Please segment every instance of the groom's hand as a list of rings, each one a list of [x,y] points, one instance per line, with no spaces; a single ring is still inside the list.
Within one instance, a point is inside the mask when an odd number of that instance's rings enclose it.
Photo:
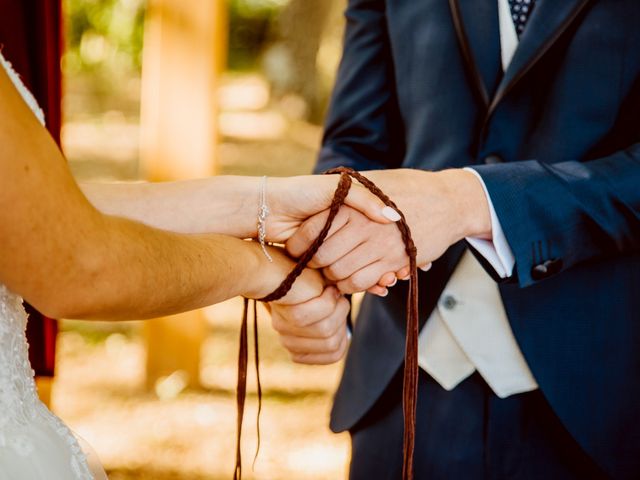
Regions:
[[[339,292],[335,287],[330,286],[325,288],[321,295],[302,303],[294,304],[288,304],[277,302],[271,304],[271,311],[273,328],[280,334],[281,343],[289,352],[293,361],[304,364],[314,364],[318,365],[335,363],[343,357],[348,347],[346,321],[350,308],[350,304]]]

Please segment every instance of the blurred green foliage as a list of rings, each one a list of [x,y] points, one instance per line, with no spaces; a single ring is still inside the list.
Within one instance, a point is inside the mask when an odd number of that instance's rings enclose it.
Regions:
[[[65,71],[71,74],[95,70],[129,72],[140,70],[142,60],[143,28],[145,5],[144,0],[64,0],[63,6],[65,14],[67,48],[64,61]]]
[[[88,73],[99,71],[103,74],[116,72],[129,74],[141,70],[144,26],[145,0],[63,0],[66,26],[66,42],[67,48],[64,61],[65,72],[69,74]],[[229,0],[229,68],[234,69],[254,68],[263,49],[269,38],[273,23],[281,9],[287,4],[289,0]]]
[[[269,42],[273,29],[273,25],[283,7],[287,4],[289,0],[229,0],[229,9],[230,26],[229,33],[229,70],[245,70],[255,68],[265,45]]]

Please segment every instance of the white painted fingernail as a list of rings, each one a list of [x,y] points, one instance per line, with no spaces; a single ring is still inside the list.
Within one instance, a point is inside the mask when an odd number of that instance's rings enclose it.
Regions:
[[[379,297],[383,297],[383,298],[387,296],[389,292],[388,289],[385,289],[383,293],[378,294]]]
[[[389,288],[392,287],[396,285],[398,280],[397,277],[395,277],[392,283],[386,286]]]
[[[410,275],[408,275],[402,278],[400,278],[400,280],[405,281],[411,280],[410,279]]]
[[[399,213],[394,209],[388,206],[385,206],[382,210],[382,215],[388,219],[394,222],[400,221],[401,217]]]
[[[432,263],[430,263],[426,265],[418,268],[420,269],[420,270],[424,272],[425,272],[429,271],[432,267]]]

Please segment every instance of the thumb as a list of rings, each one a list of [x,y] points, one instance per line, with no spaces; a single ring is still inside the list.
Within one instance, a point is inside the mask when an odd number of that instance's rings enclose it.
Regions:
[[[393,208],[385,205],[379,198],[364,187],[354,183],[351,187],[348,195],[345,201],[345,204],[359,211],[375,222],[386,224],[401,220],[400,214]]]

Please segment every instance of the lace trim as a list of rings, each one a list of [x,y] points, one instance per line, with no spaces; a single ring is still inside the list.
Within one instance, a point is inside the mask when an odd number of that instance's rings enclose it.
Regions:
[[[40,416],[67,444],[71,452],[71,468],[78,480],[94,480],[94,477],[89,468],[87,459],[79,444],[77,439],[70,430],[60,419],[47,409],[45,405],[39,402],[38,405],[38,412]]]
[[[12,82],[21,95],[24,100],[43,126],[45,123],[45,118],[43,110],[40,107],[37,101],[33,95],[26,87],[15,70],[13,68],[10,62],[7,61],[0,51],[0,61]]]
[[[69,446],[71,467],[76,480],[94,480],[86,458],[80,447],[78,441],[67,426],[41,403],[38,397],[34,379],[34,372],[28,361],[28,346],[25,333],[27,317],[20,298],[7,290],[4,286],[0,285],[0,409],[3,413],[0,417],[0,447],[11,447],[18,455],[27,456],[33,453],[34,447],[27,435],[22,432],[39,418],[55,432]]]

